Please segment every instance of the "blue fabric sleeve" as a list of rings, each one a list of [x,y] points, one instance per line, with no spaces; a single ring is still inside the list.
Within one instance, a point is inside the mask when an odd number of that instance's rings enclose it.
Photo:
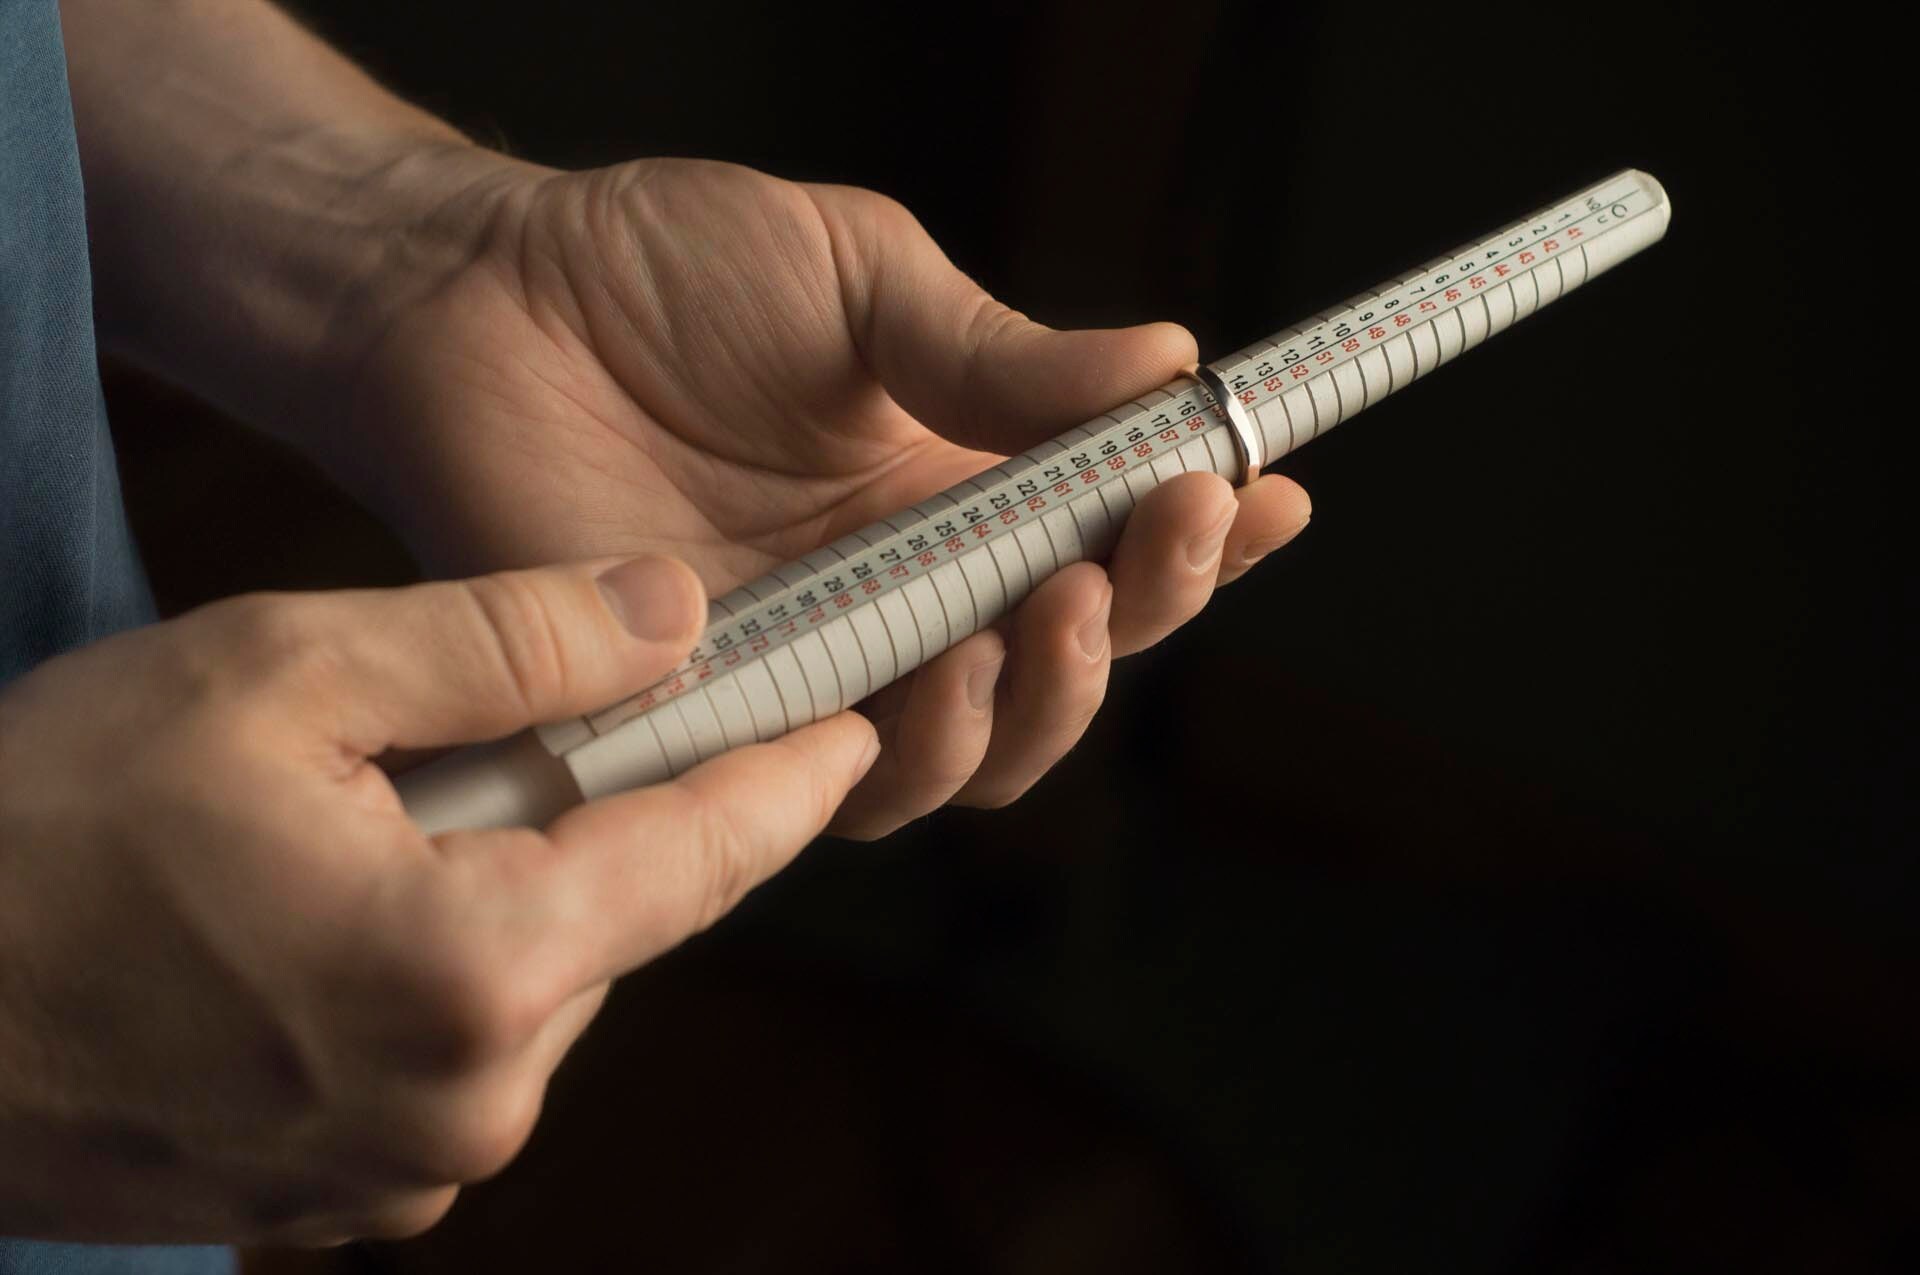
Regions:
[[[56,0],[0,0],[0,684],[63,650],[151,619],[151,601],[126,522],[96,362],[81,180]],[[197,1247],[143,1248],[56,1244],[0,1239],[0,1275],[230,1275],[237,1263],[231,1249]]]

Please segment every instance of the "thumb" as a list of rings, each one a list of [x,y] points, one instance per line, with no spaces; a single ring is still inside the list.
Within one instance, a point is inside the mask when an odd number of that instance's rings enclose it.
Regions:
[[[853,332],[865,359],[892,398],[927,427],[961,445],[1005,454],[1017,451],[1165,384],[1198,358],[1193,336],[1176,323],[1154,323],[1127,328],[1059,331],[1037,323],[1001,304],[953,265],[911,214],[891,200],[865,192],[829,188],[815,191],[834,241]]]
[[[593,711],[638,691],[668,673],[687,655],[707,619],[704,589],[690,567],[668,557],[644,556],[512,571],[400,589],[318,595],[317,605],[331,610],[316,621],[334,655],[329,664],[339,674],[329,690],[344,718],[346,741],[365,756],[396,748],[435,747],[495,738],[530,725]]]

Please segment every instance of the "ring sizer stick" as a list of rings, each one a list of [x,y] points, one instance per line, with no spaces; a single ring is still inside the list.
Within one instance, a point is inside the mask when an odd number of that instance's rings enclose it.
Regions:
[[[1208,365],[713,601],[707,629],[687,660],[657,684],[604,710],[443,757],[396,781],[407,811],[424,830],[544,824],[571,804],[663,780],[740,744],[766,740],[850,706],[1000,618],[1050,575],[1078,559],[1103,559],[1135,504],[1153,487],[1180,473],[1204,469],[1244,485],[1268,464],[1651,244],[1665,234],[1671,208],[1657,180],[1628,169],[1338,306]]]

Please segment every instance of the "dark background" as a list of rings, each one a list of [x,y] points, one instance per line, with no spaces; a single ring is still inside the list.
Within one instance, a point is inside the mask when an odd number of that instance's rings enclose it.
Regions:
[[[1007,301],[1055,325],[1184,321],[1210,358],[1626,165],[1660,177],[1676,210],[1665,242],[1281,464],[1315,495],[1312,529],[1161,647],[1116,668],[1108,706],[1081,748],[1012,810],[942,813],[874,846],[824,842],[717,931],[626,981],[554,1084],[545,1121],[522,1159],[424,1240],[301,1259],[332,1270],[785,1272],[1914,1270],[1920,1262],[1920,1039],[1913,995],[1911,746],[1904,737],[1912,588],[1895,559],[1895,423],[1853,391],[1903,372],[1868,349],[1834,287],[1875,260],[1884,210],[1849,193],[1858,142],[1883,124],[1821,83],[1835,69],[1870,87],[1869,32],[1838,67],[1821,50],[1818,25],[1665,4],[1590,7],[991,4],[920,13],[900,4],[330,2],[308,18],[401,90],[516,154],[569,166],[672,153],[881,188],[909,204],[960,264]],[[168,608],[243,589],[405,580],[412,570],[389,537],[298,463],[162,388],[117,371],[111,384],[133,511]]]

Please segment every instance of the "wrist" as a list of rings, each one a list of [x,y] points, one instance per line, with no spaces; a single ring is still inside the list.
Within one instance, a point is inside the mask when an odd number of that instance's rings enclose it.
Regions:
[[[243,419],[301,442],[316,425],[303,419],[342,358],[394,300],[425,288],[472,244],[488,188],[529,167],[475,146],[449,125],[399,99],[263,0],[166,0],[130,7],[113,0],[63,0],[69,71],[85,179],[99,333],[102,346],[175,380]]]
[[[171,379],[244,421],[301,445],[325,445],[333,428],[325,418],[368,343],[409,302],[429,293],[479,250],[498,199],[526,167],[444,130],[412,129],[372,133],[312,128],[234,154],[216,171],[182,178],[189,190],[163,196],[161,214],[139,225],[128,207],[121,232],[96,236],[97,303],[103,347]],[[116,216],[112,205],[96,201],[95,226]]]

